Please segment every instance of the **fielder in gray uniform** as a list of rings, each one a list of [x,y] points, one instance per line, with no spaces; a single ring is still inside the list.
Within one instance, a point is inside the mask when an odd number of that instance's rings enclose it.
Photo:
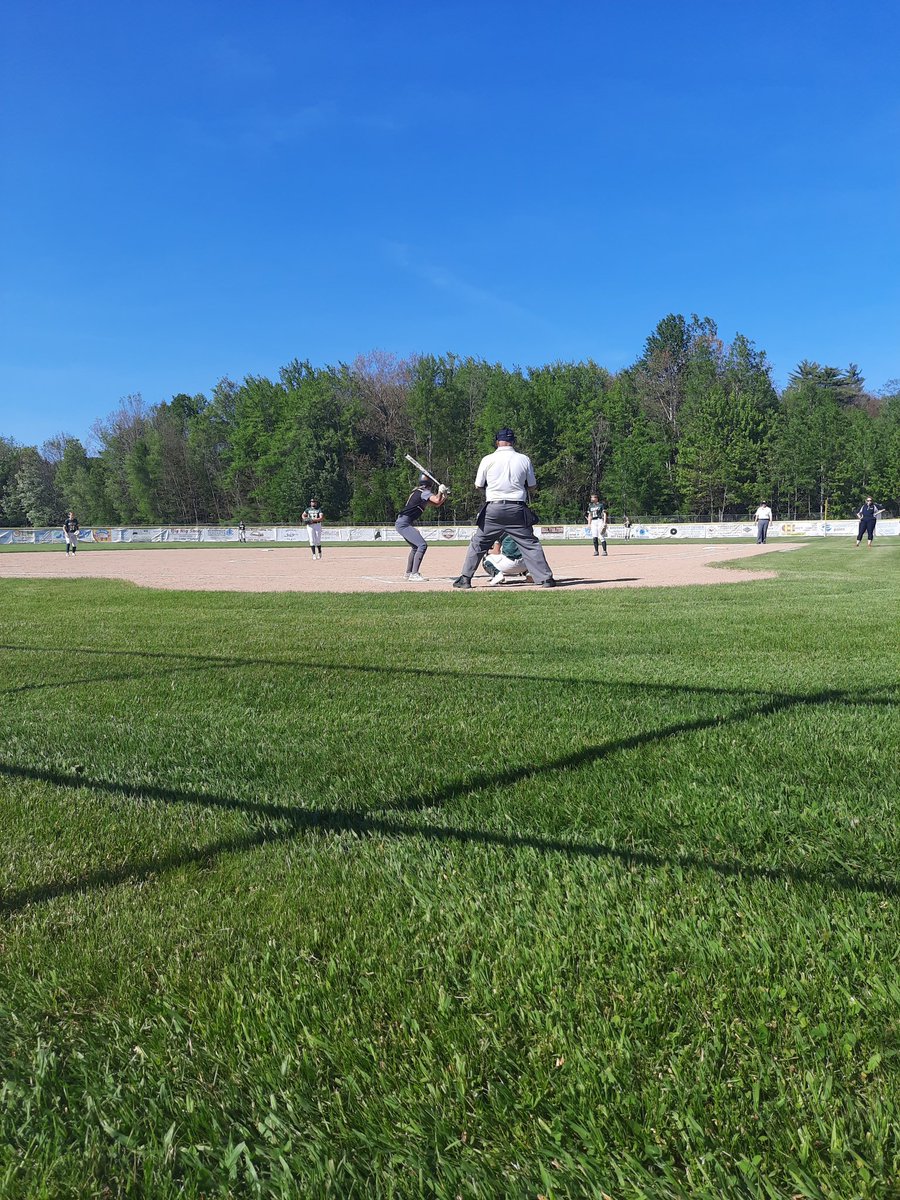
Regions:
[[[512,430],[504,427],[496,435],[496,450],[482,459],[476,474],[475,487],[485,487],[485,503],[477,518],[478,529],[472,537],[460,575],[453,583],[454,588],[471,589],[471,581],[486,551],[496,542],[508,536],[513,538],[520,548],[527,573],[542,587],[551,588],[556,584],[527,510],[528,489],[536,487],[536,478],[531,460],[514,449],[515,436]]]

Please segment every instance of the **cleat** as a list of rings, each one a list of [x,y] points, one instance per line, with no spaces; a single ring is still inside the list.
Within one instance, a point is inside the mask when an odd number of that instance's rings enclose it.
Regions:
[[[471,581],[469,577],[459,576],[452,582],[452,587],[456,589],[467,590],[471,590]]]
[[[544,581],[539,585],[543,588],[552,588],[557,586],[557,581],[552,577]]]
[[[423,576],[417,572],[408,575],[408,582],[428,582],[427,578]]]

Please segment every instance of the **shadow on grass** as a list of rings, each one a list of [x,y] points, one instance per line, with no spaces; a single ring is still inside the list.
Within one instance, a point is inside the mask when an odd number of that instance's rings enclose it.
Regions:
[[[129,671],[90,676],[86,675],[66,680],[45,680],[0,689],[0,695],[121,681],[165,678],[172,674],[196,673],[210,669],[229,670],[261,667],[292,671],[305,670],[315,674],[334,672],[398,676],[419,679],[445,678],[450,679],[504,681],[514,683],[544,683],[628,691],[649,691],[664,694],[706,695],[728,697],[756,696],[770,698],[773,694],[770,687],[740,688],[692,684],[614,681],[586,676],[551,675],[444,668],[431,666],[415,667],[326,661],[320,658],[252,658],[181,653],[177,652],[99,649],[91,647],[48,647],[0,644],[0,650],[53,655],[68,660],[73,657],[132,658],[172,664],[155,673]]]
[[[212,864],[220,855],[243,852],[265,845],[286,842],[304,833],[410,838],[512,849],[524,848],[547,854],[608,860],[651,869],[670,867],[708,871],[725,877],[776,882],[790,881],[896,897],[900,888],[896,880],[864,878],[842,870],[816,870],[785,866],[766,866],[711,860],[699,854],[666,854],[617,848],[605,844],[428,824],[408,824],[394,818],[341,809],[304,810],[285,805],[150,785],[142,787],[66,774],[60,771],[0,763],[0,776],[30,780],[64,788],[84,789],[108,795],[154,800],[162,803],[238,811],[267,822],[266,828],[153,860],[87,873],[77,879],[45,884],[8,893],[0,899],[0,912],[9,915],[31,905],[70,895],[147,879],[192,864]],[[733,714],[687,721],[577,751],[545,763],[480,773],[429,792],[380,806],[381,811],[412,812],[439,806],[458,797],[487,788],[505,788],[527,778],[578,768],[617,753],[686,734],[768,716],[797,707],[846,702],[869,706],[889,706],[892,700],[879,694],[887,689],[868,689],[854,692],[832,690],[793,696],[777,696],[760,705],[747,706]]]

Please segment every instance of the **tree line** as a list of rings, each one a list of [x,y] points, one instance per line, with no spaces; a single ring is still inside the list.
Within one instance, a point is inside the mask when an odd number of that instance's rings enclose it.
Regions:
[[[329,520],[371,525],[391,521],[406,499],[416,474],[403,459],[408,451],[453,487],[442,521],[469,521],[481,502],[472,485],[478,461],[491,448],[494,430],[509,424],[536,465],[540,492],[537,507],[544,520],[577,521],[594,491],[615,515],[710,520],[744,517],[765,499],[785,519],[852,515],[867,491],[893,509],[900,498],[900,379],[874,397],[854,364],[844,369],[802,361],[779,394],[766,355],[741,333],[725,344],[712,319],[671,314],[659,322],[634,365],[614,373],[591,361],[519,369],[450,354],[402,359],[376,351],[347,364],[319,368],[297,359],[281,369],[276,380],[250,375],[240,384],[224,378],[206,395],[181,394],[152,406],[136,395],[125,398],[113,414],[94,423],[90,448],[64,433],[39,446],[22,446],[0,435],[0,525],[55,525],[71,507],[83,524],[156,524],[295,523],[310,497],[317,496]]]

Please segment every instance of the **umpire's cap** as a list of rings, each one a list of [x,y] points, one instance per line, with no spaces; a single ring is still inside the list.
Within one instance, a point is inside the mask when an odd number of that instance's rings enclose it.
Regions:
[[[495,442],[503,442],[514,443],[516,439],[514,431],[507,427],[505,427],[498,430],[495,437]]]

